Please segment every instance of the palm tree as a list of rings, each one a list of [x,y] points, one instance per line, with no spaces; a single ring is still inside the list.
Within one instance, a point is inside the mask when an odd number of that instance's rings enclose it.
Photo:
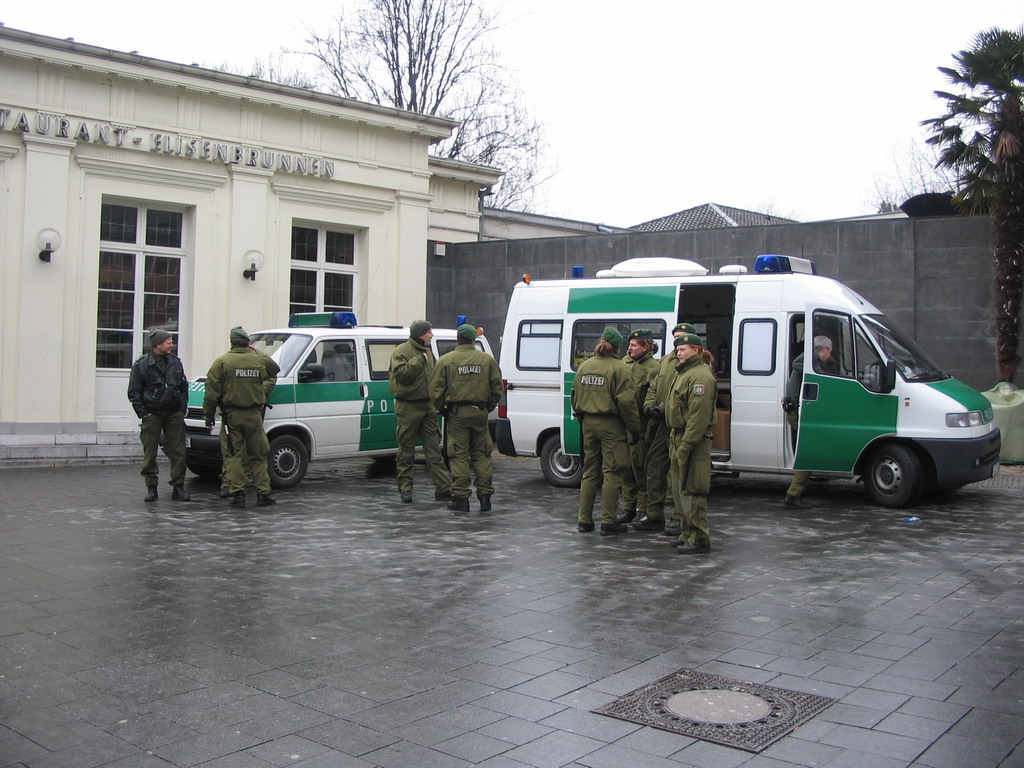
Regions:
[[[964,213],[990,214],[993,226],[995,266],[997,367],[998,381],[1012,382],[1021,359],[1018,350],[1022,289],[1024,285],[1024,30],[1023,26],[1016,30],[989,29],[976,34],[971,47],[953,55],[955,68],[938,68],[962,92],[954,94],[936,90],[936,95],[947,102],[946,114],[921,123],[934,131],[928,141],[939,149],[938,166],[952,169],[962,186],[953,200]]]

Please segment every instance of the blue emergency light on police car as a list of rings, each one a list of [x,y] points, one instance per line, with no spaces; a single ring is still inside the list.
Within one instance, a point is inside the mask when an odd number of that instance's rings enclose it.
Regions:
[[[798,257],[772,254],[763,254],[756,257],[754,268],[754,274],[777,273],[788,273],[817,274],[816,265],[810,260]]]
[[[463,315],[458,315],[456,319],[456,327],[466,324],[467,320],[467,316]]]
[[[343,329],[357,327],[357,321],[354,312],[348,311],[337,311],[335,312],[309,313],[295,313],[289,316],[288,327],[294,328],[307,327],[326,327]]]

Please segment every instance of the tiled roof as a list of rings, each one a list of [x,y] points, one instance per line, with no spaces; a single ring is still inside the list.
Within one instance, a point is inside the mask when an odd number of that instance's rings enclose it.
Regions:
[[[712,203],[708,203],[630,227],[634,231],[652,232],[749,226],[761,226],[794,223],[794,220]]]

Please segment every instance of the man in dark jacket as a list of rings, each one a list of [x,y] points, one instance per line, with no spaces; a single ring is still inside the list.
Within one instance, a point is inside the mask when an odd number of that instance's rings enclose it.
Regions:
[[[157,501],[158,470],[156,458],[161,434],[165,437],[165,452],[171,462],[170,483],[173,487],[172,498],[181,501],[191,501],[190,497],[183,489],[186,470],[184,417],[188,399],[188,384],[181,361],[173,352],[174,342],[170,332],[158,328],[149,333],[150,352],[135,361],[130,374],[127,396],[140,420],[140,438],[145,453],[141,472],[147,487],[146,502]]]

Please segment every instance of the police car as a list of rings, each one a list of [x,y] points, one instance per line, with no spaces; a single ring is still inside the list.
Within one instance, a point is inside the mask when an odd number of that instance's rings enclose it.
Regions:
[[[268,460],[271,483],[276,489],[296,486],[306,473],[310,461],[359,456],[390,460],[397,452],[394,400],[389,391],[388,374],[392,351],[409,338],[408,328],[399,326],[358,326],[352,312],[293,314],[287,328],[271,329],[249,334],[252,347],[272,357],[280,367],[277,385],[271,394],[264,422],[270,445]],[[186,420],[186,459],[189,470],[200,476],[214,478],[220,475],[222,464],[218,422],[211,431],[206,428],[203,415],[204,377],[191,382]],[[432,348],[436,357],[454,349],[457,343],[455,329],[434,328]],[[476,341],[477,348],[492,354],[486,338],[481,335]]]

